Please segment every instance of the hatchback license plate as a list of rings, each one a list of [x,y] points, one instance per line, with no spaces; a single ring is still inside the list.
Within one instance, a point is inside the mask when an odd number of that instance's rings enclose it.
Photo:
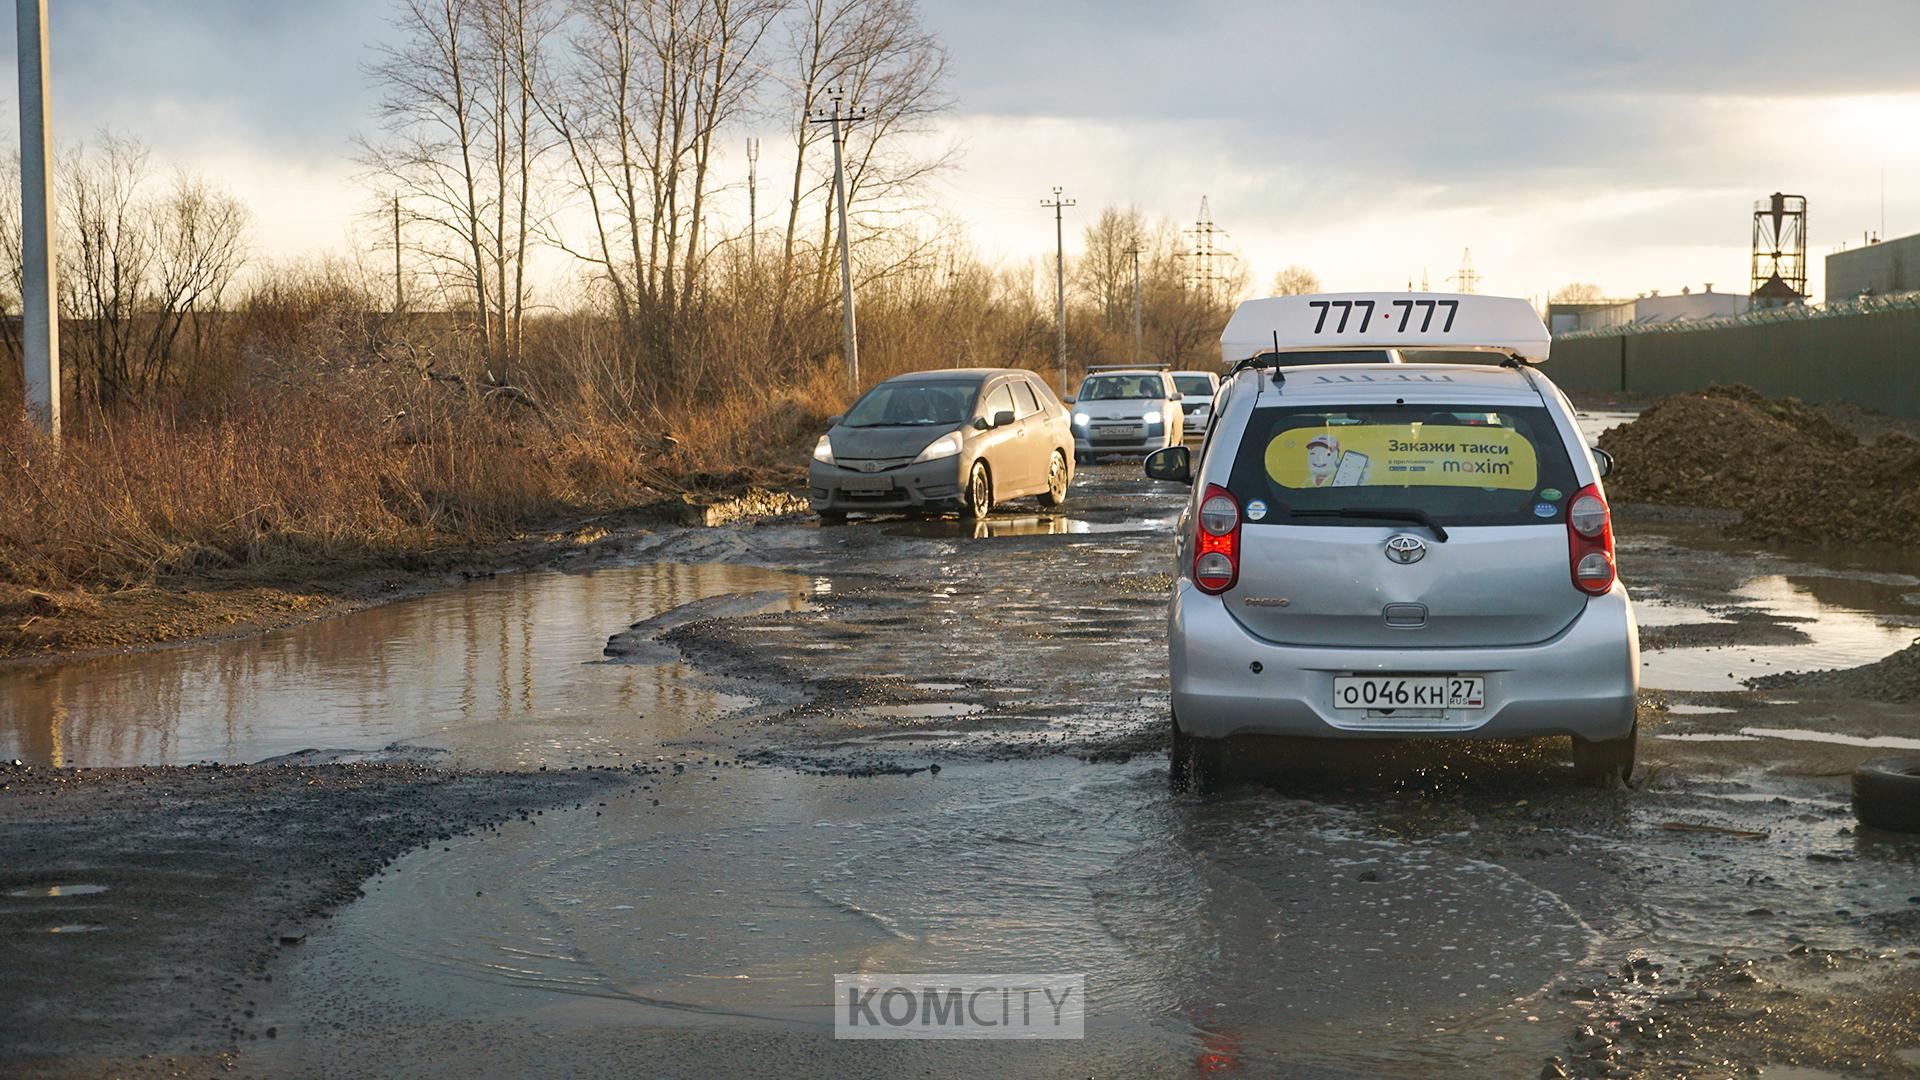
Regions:
[[[1138,437],[1143,434],[1143,429],[1138,426],[1102,426],[1095,428],[1095,433],[1098,437],[1107,438],[1127,438]]]
[[[1361,710],[1418,709],[1479,709],[1484,707],[1484,680],[1478,677],[1444,676],[1402,677],[1388,676],[1336,677],[1334,681],[1333,702],[1335,708]]]
[[[888,477],[856,477],[844,477],[840,483],[841,488],[848,493],[863,494],[880,494],[892,491],[894,486],[892,479]]]

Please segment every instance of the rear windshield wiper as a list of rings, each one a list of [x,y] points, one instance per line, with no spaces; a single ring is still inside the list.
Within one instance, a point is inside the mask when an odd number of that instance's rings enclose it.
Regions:
[[[1290,510],[1288,515],[1295,518],[1350,518],[1412,522],[1428,528],[1437,541],[1443,543],[1448,540],[1448,535],[1444,528],[1425,512],[1414,508],[1343,508],[1339,509],[1312,509]]]

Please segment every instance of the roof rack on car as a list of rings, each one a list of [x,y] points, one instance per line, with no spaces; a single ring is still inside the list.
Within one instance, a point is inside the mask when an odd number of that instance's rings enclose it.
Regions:
[[[1158,363],[1145,362],[1130,364],[1089,365],[1085,370],[1090,374],[1097,372],[1132,370],[1170,370],[1171,364],[1163,362]]]

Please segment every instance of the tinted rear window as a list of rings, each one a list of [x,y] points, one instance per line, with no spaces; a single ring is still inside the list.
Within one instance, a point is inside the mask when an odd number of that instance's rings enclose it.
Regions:
[[[1540,524],[1563,520],[1566,501],[1576,488],[1571,464],[1550,414],[1543,408],[1405,405],[1385,404],[1334,409],[1274,407],[1255,409],[1235,458],[1229,485],[1249,523],[1380,526],[1376,520],[1323,517],[1289,520],[1295,510],[1420,509],[1444,526]]]
[[[1212,381],[1204,376],[1190,376],[1174,375],[1174,382],[1183,395],[1196,396],[1202,395],[1211,396],[1215,391],[1215,387]]]
[[[1306,366],[1330,364],[1373,364],[1394,362],[1392,354],[1387,350],[1303,350],[1263,354],[1278,357],[1278,364],[1282,366]]]

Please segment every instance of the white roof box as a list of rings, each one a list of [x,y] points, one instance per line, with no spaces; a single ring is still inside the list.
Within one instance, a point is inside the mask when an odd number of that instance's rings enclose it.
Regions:
[[[1249,300],[1240,304],[1221,334],[1222,360],[1229,364],[1275,350],[1424,349],[1492,351],[1538,363],[1548,358],[1550,334],[1530,302],[1526,299],[1468,294],[1379,292],[1314,294]]]

